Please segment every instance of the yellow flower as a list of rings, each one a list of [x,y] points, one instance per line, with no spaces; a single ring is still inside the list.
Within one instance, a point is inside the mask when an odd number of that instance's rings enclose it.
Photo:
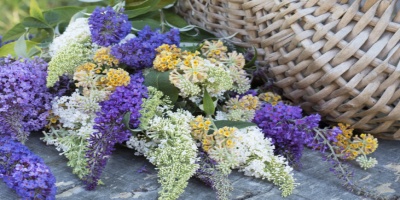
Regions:
[[[231,140],[230,139],[226,140],[226,145],[228,148],[232,148],[234,144],[235,143]]]
[[[222,59],[226,58],[226,53],[228,50],[228,49],[223,43],[221,40],[213,41],[211,41],[211,42],[207,40],[202,44],[201,49],[202,52],[206,57],[211,58]]]
[[[93,58],[94,61],[100,66],[106,65],[109,66],[116,66],[119,64],[119,60],[112,56],[110,52],[110,48],[103,47],[96,51],[96,52]]]
[[[259,99],[265,102],[267,102],[275,106],[275,105],[281,101],[281,96],[278,95],[274,93],[270,92],[265,92],[267,93],[263,93],[259,95]]]
[[[159,47],[156,50],[158,53],[156,57],[153,62],[153,68],[157,70],[162,72],[168,70],[175,69],[178,63],[181,61],[179,57],[181,53],[181,49],[174,45],[173,45],[164,44]]]
[[[107,86],[111,87],[111,88],[115,89],[115,87],[125,85],[125,86],[129,84],[130,80],[130,78],[129,73],[122,69],[109,69],[106,74],[106,76],[103,80]]]

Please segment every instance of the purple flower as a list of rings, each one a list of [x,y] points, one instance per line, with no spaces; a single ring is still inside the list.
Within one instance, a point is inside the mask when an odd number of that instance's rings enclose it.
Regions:
[[[123,14],[123,10],[116,12],[112,7],[108,6],[109,7],[101,8],[97,7],[93,12],[89,19],[89,25],[92,37],[92,41],[98,45],[107,47],[119,42],[128,35],[131,29],[131,24],[128,20],[128,15]]]
[[[317,114],[303,117],[301,107],[286,105],[280,101],[276,106],[266,103],[258,110],[256,112],[253,122],[257,124],[263,131],[265,137],[271,138],[273,143],[275,146],[275,153],[285,156],[289,160],[291,165],[297,164],[301,164],[299,163],[304,146],[312,142],[314,136],[313,129],[318,127],[320,116]]]
[[[131,134],[122,122],[125,113],[130,112],[131,114],[129,123],[130,127],[138,128],[142,102],[142,98],[147,98],[147,88],[143,85],[144,79],[142,73],[131,75],[131,81],[129,85],[117,87],[115,91],[110,95],[109,99],[100,103],[101,107],[101,111],[97,113],[95,120],[96,125],[94,126],[95,132],[90,136],[88,148],[89,149],[86,154],[88,160],[89,174],[84,179],[88,190],[91,190],[95,188],[109,157],[110,157],[116,143],[121,143],[129,139]]]
[[[163,34],[156,31],[153,32],[149,26],[145,26],[142,31],[137,32],[138,36],[127,41],[127,42],[113,46],[110,53],[122,63],[130,67],[137,69],[142,69],[151,67],[154,60],[156,56],[156,51],[155,49],[163,44],[174,44],[179,46],[179,31],[176,29],[172,29],[168,32]]]
[[[50,200],[55,199],[56,192],[55,179],[48,166],[46,166],[41,158],[35,155],[25,146],[20,143],[15,141],[9,137],[0,137],[0,176],[6,184],[9,187],[15,190],[18,195],[23,199],[45,199]]]
[[[10,57],[7,57],[0,61],[0,136],[7,135],[22,142],[26,140],[30,131],[36,131],[41,129],[47,124],[46,119],[48,115],[48,111],[51,107],[51,101],[53,96],[48,90],[46,86],[47,66],[46,62],[39,58],[34,58],[30,60],[26,59],[15,60]]]

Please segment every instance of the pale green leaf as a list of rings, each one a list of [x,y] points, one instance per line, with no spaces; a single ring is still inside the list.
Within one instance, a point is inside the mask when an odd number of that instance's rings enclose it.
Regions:
[[[148,73],[145,76],[145,80],[144,84],[147,86],[151,86],[157,89],[162,92],[169,97],[172,103],[174,103],[178,100],[179,89],[174,86],[170,81],[169,79],[170,71],[162,72],[152,69],[150,69]]]
[[[221,120],[216,120],[218,121],[214,121],[214,125],[215,124],[217,128],[222,128],[226,126],[229,127],[236,127],[236,128],[240,129],[252,126],[257,126],[256,124],[249,122],[241,121],[237,121]]]
[[[17,56],[14,50],[14,49],[16,42],[12,42],[5,45],[0,48],[0,57],[2,57],[10,55],[14,57],[16,57]],[[28,51],[36,45],[38,43],[28,40],[24,41],[26,42]]]
[[[28,58],[27,47],[27,45],[25,39],[25,34],[24,34],[15,42],[14,51],[17,57],[19,57]]]
[[[207,115],[213,115],[215,111],[215,106],[213,101],[211,97],[206,89],[204,89],[203,103],[203,107],[204,111]]]
[[[37,0],[30,0],[30,16],[39,20],[43,21],[45,20],[41,10],[37,2],[35,1]]]

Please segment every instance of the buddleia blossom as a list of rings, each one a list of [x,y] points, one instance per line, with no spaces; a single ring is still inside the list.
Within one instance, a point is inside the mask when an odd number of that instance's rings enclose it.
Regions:
[[[100,66],[118,66],[119,62],[119,60],[115,58],[115,57],[111,55],[111,49],[109,46],[108,48],[102,47],[96,51],[94,56],[93,59],[96,64]]]
[[[207,185],[213,188],[217,193],[217,199],[222,200],[226,200],[230,199],[231,194],[229,193],[233,191],[233,187],[228,177],[228,175],[222,173],[217,166],[219,164],[212,159],[204,152],[199,152],[199,159],[197,163],[198,163],[199,167],[195,175],[198,178]]]
[[[269,138],[264,138],[264,135],[260,129],[256,127],[249,127],[235,131],[235,148],[230,149],[237,159],[239,163],[238,167],[240,171],[244,172],[245,175],[268,180],[271,181],[282,190],[282,196],[286,197],[291,194],[296,185],[295,180],[293,177],[292,168],[289,166],[287,161],[281,156],[274,156],[274,147]]]
[[[140,111],[141,115],[140,122],[141,122],[139,126],[142,130],[146,130],[149,125],[149,121],[155,116],[157,115],[161,115],[163,110],[160,108],[163,107],[170,108],[171,101],[169,100],[168,96],[166,96],[160,91],[155,88],[150,86],[149,88],[148,86],[148,98],[143,99],[142,109]]]
[[[122,12],[125,10],[115,11],[111,6],[100,8],[99,6],[94,10],[89,19],[90,32],[92,37],[93,42],[101,46],[105,46],[106,47],[110,46],[119,42],[128,35],[132,28],[131,24],[128,20],[128,16]]]
[[[177,199],[182,194],[188,183],[188,181],[195,173],[198,167],[196,163],[197,158],[197,148],[195,143],[190,134],[191,130],[189,123],[193,117],[189,111],[179,110],[177,112],[167,111],[166,116],[157,116],[149,122],[149,127],[146,132],[149,138],[158,143],[157,148],[151,149],[146,156],[158,169],[158,175],[162,188],[159,193],[159,199]]]
[[[108,93],[105,91],[92,90],[88,95],[84,96],[77,90],[70,96],[57,97],[53,100],[50,121],[49,131],[45,132],[42,140],[51,145],[55,145],[57,150],[61,152],[68,160],[68,164],[72,169],[73,173],[77,175],[81,179],[88,174],[86,154],[88,143],[88,139],[95,130],[93,129],[96,112],[100,110],[99,102],[104,100],[108,97]]]
[[[87,18],[77,18],[77,19],[69,24],[64,32],[53,40],[49,47],[49,54],[52,56],[56,55],[60,50],[72,43],[80,43],[82,44],[91,42],[89,26]]]
[[[208,92],[212,95],[220,95],[229,90],[232,89],[233,85],[233,80],[229,73],[223,66],[219,65],[220,66],[210,67],[209,66],[208,77],[205,83],[205,87],[206,87]]]
[[[153,62],[154,68],[159,71],[163,72],[168,70],[175,69],[178,63],[181,61],[180,58],[181,49],[177,48],[176,45],[172,45],[164,44],[162,45],[156,49],[157,53],[157,55]]]
[[[84,178],[88,190],[93,190],[97,185],[100,177],[109,157],[114,149],[114,145],[128,140],[131,133],[126,128],[122,121],[126,112],[130,112],[130,119],[129,123],[130,127],[136,128],[139,125],[140,111],[142,103],[142,98],[147,98],[147,90],[143,83],[144,79],[141,72],[131,76],[129,85],[117,87],[115,91],[110,95],[109,99],[100,103],[101,109],[97,114],[94,127],[95,132],[91,134],[89,141],[88,150],[86,153],[86,157],[88,160],[88,164],[89,174]]]
[[[207,118],[205,119],[201,116],[197,116],[190,124],[192,128],[192,137],[201,143],[202,149],[214,160],[218,163],[217,168],[222,174],[227,175],[231,172],[231,169],[237,167],[239,163],[235,157],[235,155],[230,152],[230,149],[235,148],[236,143],[234,142],[235,137],[234,133],[237,129],[233,127],[225,127],[214,130],[212,134],[208,134],[209,130],[210,130],[211,120]]]
[[[52,97],[48,90],[45,86],[46,78],[47,63],[39,58],[14,60],[10,57],[5,57],[0,63],[0,135],[6,135],[18,140],[24,142],[31,131],[36,131],[41,129],[47,124],[46,120]]]
[[[51,200],[55,199],[56,191],[56,187],[55,185],[56,181],[48,166],[46,166],[42,159],[34,154],[25,146],[20,143],[15,141],[9,137],[0,137],[0,176],[6,184],[9,187],[15,190],[18,195],[23,199],[42,199]]]
[[[74,73],[77,67],[85,63],[90,59],[92,55],[92,51],[89,47],[79,43],[73,43],[66,46],[59,50],[59,52],[55,55],[54,55],[49,63],[47,80],[46,87],[52,87],[58,80],[59,82],[59,77],[65,74],[72,76]]]
[[[285,156],[291,164],[300,164],[299,162],[305,145],[311,141],[314,134],[313,134],[312,130],[318,126],[321,117],[317,114],[303,117],[301,107],[286,105],[280,101],[278,104],[274,106],[268,103],[264,104],[256,113],[253,122],[257,124],[262,130],[265,136],[272,139],[272,143],[276,146],[275,153]]]
[[[224,107],[224,111],[226,112],[226,117],[228,120],[235,121],[252,121],[254,117],[255,113],[256,110],[260,107],[260,103],[258,97],[250,94],[242,96],[237,95],[236,97],[229,99]]]
[[[262,93],[258,96],[260,100],[265,102],[269,103],[274,106],[279,103],[282,99],[281,96],[278,95],[272,92],[264,92],[266,93]]]
[[[220,58],[224,58],[226,57],[226,53],[228,50],[228,49],[223,43],[221,40],[214,41],[210,41],[206,40],[201,46],[201,50],[203,54],[204,55],[209,58],[220,59]]]
[[[116,58],[122,63],[134,69],[141,69],[148,68],[152,67],[153,61],[156,56],[156,48],[164,44],[174,45],[179,46],[179,31],[176,29],[172,29],[166,33],[161,33],[157,31],[152,31],[149,26],[145,26],[142,30],[138,32],[138,36],[134,38],[128,40],[124,43],[118,44],[112,47],[111,54]]]
[[[343,133],[336,136],[337,141],[333,144],[337,146],[336,152],[340,154],[343,159],[347,159],[351,160],[355,159],[359,163],[362,168],[367,169],[373,167],[377,164],[377,160],[374,158],[368,158],[367,155],[372,153],[376,150],[378,146],[378,142],[376,138],[375,138],[370,134],[364,134],[353,136],[353,129],[349,128],[350,125],[339,123],[339,127],[342,132]]]

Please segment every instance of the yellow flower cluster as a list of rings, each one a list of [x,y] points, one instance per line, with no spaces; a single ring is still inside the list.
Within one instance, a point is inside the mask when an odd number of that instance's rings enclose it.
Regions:
[[[107,65],[108,66],[116,66],[119,64],[119,60],[115,58],[115,57],[110,54],[110,48],[103,47],[96,51],[96,52],[93,59],[99,66]]]
[[[203,136],[207,134],[210,129],[211,122],[210,119],[204,119],[204,117],[200,115],[190,122],[190,125],[192,129],[192,135],[194,139],[198,140],[202,140]]]
[[[128,85],[130,81],[130,78],[129,73],[122,69],[109,69],[106,74],[106,77],[102,77],[101,80],[103,82],[108,86],[112,87],[113,88],[118,87],[116,86]]]
[[[340,153],[344,154],[346,159],[352,160],[356,158],[357,156],[362,155],[367,155],[374,152],[377,148],[378,146],[378,142],[376,138],[375,138],[370,134],[364,134],[364,133],[359,136],[356,136],[352,137],[353,135],[353,129],[349,128],[351,126],[347,124],[338,123],[339,127],[342,132],[343,133],[337,136],[337,142],[334,144],[337,146],[342,150],[338,153]]]
[[[204,151],[208,152],[214,148],[231,148],[235,145],[234,144],[233,140],[235,136],[234,133],[237,129],[233,127],[225,127],[215,130],[212,134],[208,134],[210,129],[210,127],[212,124],[211,120],[200,115],[201,116],[197,116],[194,120],[190,122],[190,125],[192,129],[192,136],[194,139],[202,142],[202,146],[204,150]]]
[[[96,67],[97,66],[93,63],[90,62],[83,64],[77,67],[76,72],[84,71],[88,72],[94,70]]]
[[[277,103],[281,101],[281,96],[278,95],[274,93],[270,92],[265,92],[267,93],[263,93],[259,95],[259,99],[265,102],[267,102],[275,106]]]
[[[175,69],[178,64],[181,60],[180,57],[181,51],[182,50],[175,45],[162,44],[164,45],[159,46],[156,50],[158,53],[153,63],[155,69],[162,72],[173,69]]]
[[[217,130],[215,130],[213,134],[209,135],[204,135],[202,141],[202,146],[204,150],[204,151],[208,152],[213,149],[216,148],[222,149],[223,148],[230,148],[234,147],[235,143],[233,142],[234,136],[234,132],[238,129],[231,127],[224,127]]]
[[[245,110],[256,110],[258,109],[260,104],[259,102],[259,98],[255,96],[249,95],[244,95],[239,101],[239,96],[232,98],[227,102],[226,107],[229,110],[236,110],[240,109]]]
[[[204,67],[204,59],[198,56],[199,52],[194,52],[196,53],[185,53],[185,56],[183,56],[183,61],[181,65],[180,64],[180,69],[183,70],[184,74],[183,74],[186,79],[193,83],[203,82],[207,77],[208,68]]]
[[[221,40],[215,41],[211,41],[211,42],[206,40],[202,45],[201,48],[202,53],[208,58],[213,58],[217,59],[224,58],[226,57],[226,53],[228,50],[226,46],[225,47],[223,43]]]
[[[245,59],[243,55],[244,54],[238,53],[235,51],[231,52],[233,53],[228,53],[226,58],[224,58],[220,59],[226,63],[228,67],[234,67],[239,69],[243,69],[245,65]]]
[[[90,87],[91,88],[96,87],[99,75],[98,73],[100,73],[101,69],[94,64],[95,63],[88,62],[77,67],[73,77],[74,80],[77,81],[75,85],[78,87],[83,87],[84,93],[87,93]]]

